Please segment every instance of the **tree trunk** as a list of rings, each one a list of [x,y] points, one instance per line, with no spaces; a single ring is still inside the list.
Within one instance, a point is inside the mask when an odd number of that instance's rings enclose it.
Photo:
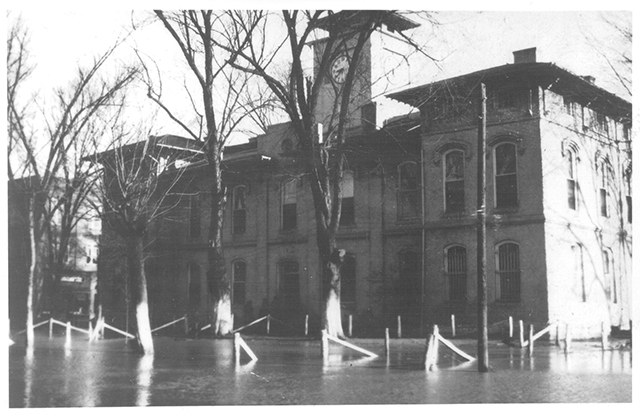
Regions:
[[[324,303],[323,327],[329,335],[341,338],[345,338],[342,325],[340,293],[340,268],[343,262],[345,254],[345,250],[337,249],[334,248],[331,254],[328,255],[328,259],[322,259],[323,253],[321,257],[323,267],[324,295],[323,299]]]
[[[33,352],[34,342],[33,316],[34,304],[34,297],[36,285],[35,280],[37,257],[36,228],[36,218],[34,200],[29,198],[29,228],[30,250],[30,257],[29,278],[27,302],[26,329],[27,349]]]
[[[136,334],[137,340],[141,351],[145,354],[153,354],[154,350],[149,313],[146,277],[144,267],[144,256],[143,243],[144,241],[142,236],[133,236],[130,239],[129,252],[131,256],[129,260],[130,265],[129,270],[131,278],[132,294],[135,306],[136,323],[137,327]]]
[[[214,336],[224,336],[230,334],[232,330],[231,311],[230,281],[227,275],[226,263],[223,252],[222,243],[222,228],[224,217],[224,212],[226,197],[220,179],[215,178],[212,185],[211,214],[211,219],[209,227],[208,250],[209,269],[207,273],[208,286],[211,299],[211,328]]]

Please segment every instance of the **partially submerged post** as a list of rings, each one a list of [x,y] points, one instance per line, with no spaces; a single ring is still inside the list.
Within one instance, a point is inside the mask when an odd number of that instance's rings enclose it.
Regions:
[[[71,346],[71,323],[68,321],[67,320],[66,327],[66,333],[65,348],[70,348]]]
[[[402,324],[401,317],[399,314],[397,317],[397,338],[402,338]]]
[[[321,332],[321,349],[323,360],[328,360],[329,351],[328,342],[327,332],[324,328]]]
[[[565,353],[567,353],[570,351],[571,347],[571,341],[572,337],[571,336],[571,332],[570,325],[568,324],[566,325],[565,342]]]
[[[389,357],[389,328],[385,328],[385,356]]]
[[[520,342],[520,346],[523,347],[525,346],[524,333],[524,325],[523,320],[519,320],[519,326]]]
[[[438,333],[438,328],[436,324],[433,327],[432,333],[428,335],[426,340],[425,363],[425,370],[430,371],[436,363],[437,359]]]
[[[187,314],[185,314],[184,319],[184,333],[185,337],[188,337],[189,328],[188,325],[188,318]]]
[[[532,356],[533,355],[534,345],[534,328],[533,324],[530,324],[529,328],[528,345],[528,352],[529,356]]]
[[[602,350],[604,351],[608,349],[608,338],[605,323],[603,322],[601,326],[601,338]]]
[[[266,324],[266,334],[269,335],[270,333],[270,315],[267,315]]]
[[[348,318],[348,333],[349,337],[352,337],[353,333],[353,316],[350,314]]]
[[[240,334],[236,332],[233,336],[234,356],[235,363],[238,364],[240,363]]]
[[[307,315],[309,314],[305,315],[305,328],[304,332],[305,336],[308,336],[308,327],[309,315]]]
[[[455,318],[455,314],[451,314],[451,321],[452,337],[455,337],[456,335],[456,329]]]
[[[513,317],[511,316],[509,316],[509,338],[510,340],[513,339]]]
[[[53,320],[51,317],[49,320],[49,339],[52,339],[53,331]]]

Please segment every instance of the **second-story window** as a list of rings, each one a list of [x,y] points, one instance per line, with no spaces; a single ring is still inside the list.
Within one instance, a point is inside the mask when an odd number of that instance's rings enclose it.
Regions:
[[[245,198],[246,186],[238,186],[233,189],[233,195],[232,226],[232,232],[235,234],[240,234],[245,233],[246,229],[246,202]]]
[[[353,225],[355,222],[354,188],[354,178],[352,170],[344,170],[343,177],[340,188],[340,195],[342,202],[340,221],[341,226],[346,226]]]
[[[445,212],[463,212],[465,207],[464,178],[464,155],[462,151],[458,150],[453,150],[448,152],[444,156],[444,160],[443,164],[444,168],[444,176]]]
[[[418,165],[414,162],[406,162],[399,165],[398,169],[399,181],[398,206],[399,209],[398,214],[400,219],[414,218],[418,216],[419,186],[419,170]]]
[[[608,196],[609,174],[609,169],[608,164],[606,160],[602,160],[598,168],[599,197],[600,215],[604,217],[609,217],[608,204]]]
[[[495,194],[495,208],[514,208],[518,206],[517,172],[516,153],[516,146],[511,143],[502,143],[495,147],[494,152],[494,172]]]
[[[189,196],[189,236],[192,238],[199,238],[201,231],[201,217],[200,198],[198,192],[196,194]]]
[[[575,153],[571,150],[567,151],[567,156],[566,160],[567,164],[567,187],[568,193],[567,195],[568,207],[573,210],[577,210],[577,194],[578,190],[577,177],[577,166],[576,157]]]
[[[297,226],[297,181],[293,179],[291,180],[283,181],[282,188],[282,230],[294,230]]]

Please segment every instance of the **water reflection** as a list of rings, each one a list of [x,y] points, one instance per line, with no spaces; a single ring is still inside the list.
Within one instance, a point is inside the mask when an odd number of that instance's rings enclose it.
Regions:
[[[144,407],[149,405],[150,393],[150,388],[152,383],[154,355],[144,355],[139,359],[137,369],[137,394],[136,405],[140,407]]]

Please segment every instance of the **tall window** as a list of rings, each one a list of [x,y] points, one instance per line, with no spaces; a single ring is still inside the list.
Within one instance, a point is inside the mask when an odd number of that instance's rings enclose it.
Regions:
[[[342,205],[340,221],[340,225],[344,225],[346,226],[355,224],[354,186],[354,178],[352,170],[344,170],[342,182],[340,188],[340,196],[342,200]]]
[[[291,308],[295,308],[299,303],[299,294],[300,290],[299,277],[299,266],[297,262],[293,261],[282,261],[279,265],[279,293],[281,296],[284,309]]]
[[[499,300],[506,301],[519,301],[521,296],[521,276],[519,256],[519,245],[507,242],[499,245],[497,248],[496,259],[496,273],[498,280],[499,289],[498,294]]]
[[[201,231],[201,224],[200,220],[201,216],[200,199],[199,194],[189,196],[189,236],[192,238],[199,238]]]
[[[618,290],[617,281],[615,275],[613,271],[613,264],[612,255],[610,250],[603,250],[603,263],[604,277],[609,284],[611,299],[613,303],[618,303]]]
[[[502,143],[495,147],[494,154],[494,162],[495,204],[496,208],[513,208],[518,206],[517,183],[516,145],[510,143]]]
[[[345,304],[353,304],[356,300],[356,266],[355,257],[351,255],[346,255],[340,271],[341,277],[341,302]]]
[[[246,295],[246,263],[243,261],[233,261],[232,272],[233,279],[232,286],[232,304],[237,305],[242,305],[245,303]]]
[[[232,232],[235,234],[243,234],[246,230],[246,203],[245,198],[246,186],[238,186],[233,189],[233,194],[232,227]]]
[[[188,269],[188,291],[189,309],[192,311],[196,311],[199,309],[201,302],[201,281],[200,266],[195,263],[190,263]]]
[[[606,217],[608,216],[608,193],[609,175],[609,171],[608,164],[606,160],[602,160],[599,166],[599,174],[598,178],[599,186],[599,192],[600,214],[601,216]]]
[[[444,156],[444,179],[445,209],[446,212],[460,212],[464,211],[465,204],[464,181],[464,155],[462,151],[458,150],[448,151]]]
[[[575,293],[581,297],[582,303],[587,301],[586,285],[584,265],[584,255],[583,246],[580,244],[578,244],[571,246],[574,257],[574,273],[577,280],[578,287],[579,291],[574,290]]]
[[[283,182],[282,187],[282,230],[294,230],[297,226],[297,180],[289,180]]]
[[[627,219],[628,223],[632,223],[632,184],[631,180],[632,176],[631,165],[629,165],[625,168],[624,177],[624,182],[626,197]]]
[[[447,293],[448,299],[452,301],[461,301],[466,300],[467,290],[467,278],[466,255],[466,249],[461,246],[452,246],[445,249],[445,270]]]
[[[568,206],[570,209],[577,210],[577,179],[576,175],[577,169],[576,156],[573,151],[569,150],[567,153],[567,188],[568,192],[567,196]]]
[[[419,176],[419,168],[415,162],[405,162],[398,167],[399,179],[399,191],[398,198],[399,218],[413,218],[418,216],[419,187],[418,186],[420,181]]]

